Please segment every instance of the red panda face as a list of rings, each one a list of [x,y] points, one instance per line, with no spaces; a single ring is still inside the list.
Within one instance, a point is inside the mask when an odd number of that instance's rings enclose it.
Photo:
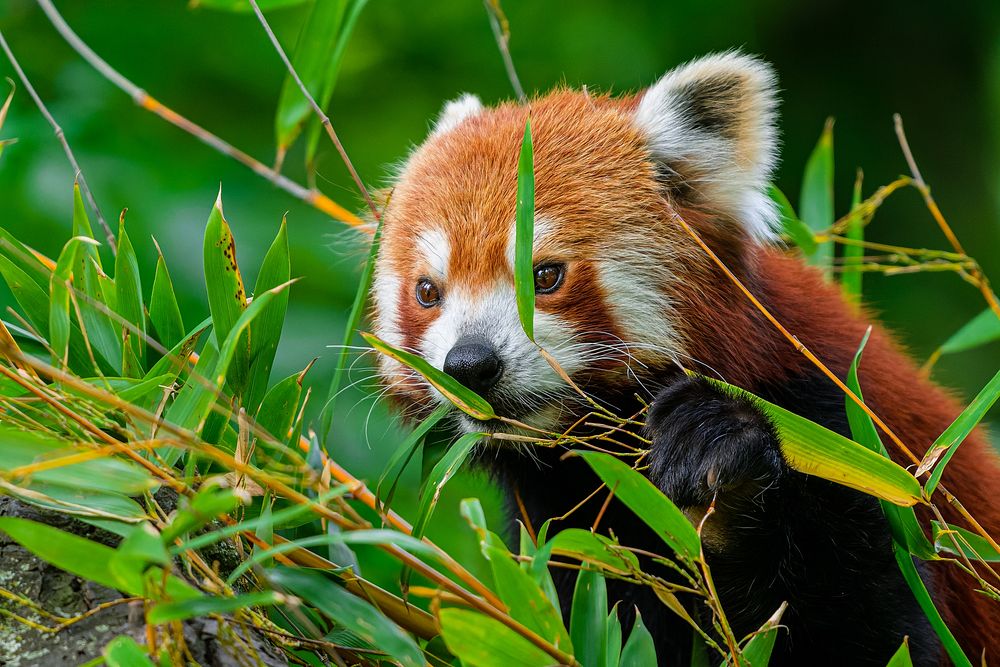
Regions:
[[[673,72],[639,98],[613,99],[563,89],[524,105],[508,103],[487,111],[470,95],[448,105],[428,140],[408,157],[386,207],[374,289],[376,334],[393,345],[418,354],[485,397],[498,413],[544,429],[556,428],[579,408],[575,395],[522,331],[516,308],[513,274],[517,160],[527,118],[531,119],[535,161],[534,261],[536,294],[535,339],[581,387],[641,381],[642,369],[667,365],[684,355],[686,329],[675,304],[689,299],[690,279],[704,270],[691,242],[672,218],[683,205],[710,210],[741,239],[756,235],[753,224],[765,224],[768,212],[759,206],[761,184],[733,165],[744,142],[734,131],[761,140],[739,122],[720,129],[726,136],[711,134],[702,124],[717,124],[731,102],[719,85],[724,78],[735,85],[757,83],[745,70],[762,66],[747,57],[727,55],[687,66],[702,69],[712,85],[707,103],[698,97],[696,73]],[[391,359],[382,358],[382,375],[392,394],[406,403],[427,408],[445,400],[420,377]],[[726,152],[712,160],[699,152],[719,146]],[[729,189],[719,183],[714,179],[728,175],[736,180]],[[679,184],[669,181],[684,172],[691,177]],[[463,417],[469,430],[485,427]],[[727,66],[727,59],[740,62],[736,72]],[[694,148],[684,148],[684,135]]]

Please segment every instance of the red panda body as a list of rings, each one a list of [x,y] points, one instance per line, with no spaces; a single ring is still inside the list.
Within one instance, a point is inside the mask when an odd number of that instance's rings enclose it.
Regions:
[[[944,661],[939,644],[897,569],[882,511],[872,497],[789,470],[780,454],[772,425],[750,404],[722,396],[703,381],[687,379],[680,367],[721,378],[849,436],[842,393],[782,336],[717,268],[677,222],[686,220],[762,303],[839,377],[844,376],[870,322],[812,268],[772,244],[774,213],[765,192],[775,158],[773,75],[765,64],[745,56],[724,53],[674,70],[636,98],[612,99],[564,89],[522,105],[508,103],[487,111],[470,95],[447,105],[429,139],[405,162],[387,207],[374,287],[376,332],[386,341],[419,354],[488,398],[498,413],[545,430],[563,430],[588,410],[520,330],[513,292],[513,240],[518,148],[530,115],[535,153],[535,337],[584,391],[626,415],[638,411],[637,393],[651,403],[645,434],[652,440],[648,477],[679,506],[697,511],[715,493],[718,511],[706,523],[706,550],[725,610],[737,633],[752,632],[786,599],[788,632],[779,642],[772,665],[884,664],[907,635],[918,665]],[[957,402],[920,376],[913,363],[877,325],[864,353],[859,375],[867,402],[919,457],[960,411]],[[532,451],[490,444],[481,460],[511,495],[519,495],[534,526],[566,512],[596,489],[596,479],[583,463],[551,450]],[[968,656],[1000,657],[1000,605],[975,592],[975,581],[948,563],[920,571]],[[943,481],[992,534],[1000,533],[1000,466],[978,433],[959,448]],[[609,596],[620,601],[626,627],[637,607],[655,639],[661,664],[689,660],[691,632],[647,590],[610,581]],[[386,358],[381,372],[393,395],[413,412],[427,412],[445,399],[414,373]],[[613,502],[600,522],[627,546],[663,551],[638,518]],[[584,505],[559,527],[592,525],[600,500]],[[505,427],[455,414],[458,431],[500,430]],[[572,592],[573,576],[554,572],[563,603]]]

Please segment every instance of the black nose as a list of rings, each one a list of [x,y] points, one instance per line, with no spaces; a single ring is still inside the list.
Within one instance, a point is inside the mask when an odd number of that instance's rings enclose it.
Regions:
[[[446,356],[443,370],[462,384],[480,394],[484,394],[498,383],[502,375],[502,362],[492,345],[482,336],[466,336],[459,339]]]

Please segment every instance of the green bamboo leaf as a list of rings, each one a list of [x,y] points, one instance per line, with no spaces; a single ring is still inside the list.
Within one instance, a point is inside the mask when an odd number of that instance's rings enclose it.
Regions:
[[[278,568],[268,571],[268,579],[274,584],[298,596],[333,620],[379,648],[405,667],[424,667],[425,663],[422,652],[412,638],[368,603],[353,595],[318,573],[299,569]]]
[[[203,348],[195,366],[173,402],[166,410],[166,420],[178,427],[195,431],[200,430],[216,398],[217,389],[209,379],[218,363],[219,353],[213,341],[208,341]],[[158,450],[168,463],[172,464],[180,454],[180,449],[169,448],[165,450]]]
[[[517,306],[522,328],[529,339],[534,340],[534,327],[535,289],[533,255],[534,219],[535,208],[533,148],[529,118],[526,122],[518,163],[518,181],[516,213],[515,262],[514,276]]]
[[[949,524],[943,525],[939,522],[933,520],[932,527],[934,542],[934,546],[938,552],[943,552],[955,555],[962,555],[973,560],[985,562],[1000,562],[1000,553],[992,546],[988,540],[977,534],[960,527]],[[960,547],[956,549],[950,537],[954,537]]]
[[[144,373],[145,343],[145,316],[140,275],[135,252],[125,228],[124,214],[120,219],[118,239],[118,251],[115,264],[115,308],[117,313],[135,329],[122,325],[122,374],[131,377],[141,377]]]
[[[49,340],[52,351],[54,366],[65,367],[68,361],[69,347],[72,319],[71,313],[70,294],[72,287],[73,271],[77,264],[77,258],[81,245],[97,245],[96,241],[85,236],[75,236],[65,244],[57,260],[56,267],[51,276],[49,299]]]
[[[938,636],[942,645],[955,667],[972,667],[972,663],[964,653],[954,636],[936,608],[913,562],[911,555],[903,548],[895,544],[894,553],[899,568],[918,603]]]
[[[75,286],[84,293],[77,300],[82,318],[81,326],[85,330],[93,348],[104,360],[114,367],[116,373],[120,373],[120,362],[122,358],[121,336],[115,323],[106,311],[108,305],[105,301],[98,272],[103,272],[100,254],[96,247],[86,245],[78,248],[76,265],[73,269]],[[83,236],[95,239],[82,198],[78,184],[74,184],[73,229],[74,236]]]
[[[912,506],[922,500],[921,488],[916,478],[896,463],[839,434],[732,385],[709,380],[724,390],[750,399],[769,417],[778,432],[782,453],[788,465],[801,472],[833,481],[904,507]]]
[[[332,68],[334,77],[340,64],[331,61],[343,20],[348,0],[328,0],[314,4],[300,32],[292,58],[292,64],[300,79],[312,96],[317,101]],[[315,111],[302,93],[296,80],[288,72],[284,79],[279,98],[275,121],[276,143],[280,162],[301,131],[304,123]]]
[[[256,319],[250,329],[250,374],[249,385],[243,405],[251,415],[256,411],[267,389],[278,343],[280,338],[288,302],[288,290],[282,290]],[[276,236],[264,258],[255,284],[254,295],[260,294],[290,281],[290,259],[286,220],[283,218]]]
[[[604,664],[608,667],[617,667],[620,662],[622,647],[622,631],[621,622],[618,615],[618,604],[617,601],[608,616],[606,623],[607,623],[606,655],[604,659]]]
[[[295,443],[289,443],[292,428],[298,409],[299,403],[302,393],[302,384],[304,371],[289,376],[278,382],[267,392],[262,401],[256,417],[257,425],[281,442],[294,447]]]
[[[572,654],[573,650],[569,635],[564,627],[560,613],[548,598],[534,579],[514,562],[506,548],[492,546],[486,548],[498,595],[507,608],[512,617],[564,652]]]
[[[264,607],[282,603],[285,597],[273,591],[263,591],[228,597],[205,597],[179,602],[161,602],[152,606],[146,617],[149,623],[158,624],[217,614],[230,614],[238,610],[253,607]]]
[[[450,406],[445,404],[436,408],[434,412],[420,423],[399,445],[387,463],[376,487],[376,497],[380,500],[383,511],[390,506],[398,482],[407,465],[421,445],[427,433],[445,416],[450,412]],[[393,481],[387,491],[383,493],[384,485],[390,475],[393,475]]]
[[[221,350],[235,323],[247,308],[246,295],[242,276],[237,263],[235,241],[222,209],[221,188],[206,225],[203,248],[204,269],[208,298],[217,344]],[[230,379],[235,394],[240,394],[245,389],[248,375],[250,348],[248,336],[240,341],[238,350]]]
[[[43,508],[85,519],[98,519],[119,522],[123,525],[146,520],[150,517],[135,500],[119,493],[73,487],[62,484],[53,484],[35,480],[14,486],[0,480],[0,490],[24,502]]]
[[[483,421],[492,419],[497,416],[488,402],[473,391],[460,383],[449,375],[435,368],[422,358],[416,355],[396,348],[386,343],[370,333],[362,332],[362,336],[375,350],[392,358],[418,372],[435,388],[457,407],[474,418]]]
[[[637,557],[630,551],[619,548],[613,540],[585,529],[569,528],[562,531],[538,549],[531,569],[537,572],[544,567],[552,555],[574,558],[584,563],[597,566],[619,574],[627,574],[640,570]]]
[[[828,231],[834,223],[833,191],[834,183],[833,129],[833,119],[828,119],[818,142],[808,160],[803,177],[799,209],[802,221],[815,233],[823,233]],[[833,243],[828,241],[819,243],[814,253],[809,256],[810,263],[819,266],[828,277],[832,268],[833,252]]]
[[[650,666],[658,664],[656,655],[654,642],[651,635],[642,620],[641,614],[636,608],[636,618],[631,632],[628,639],[623,647],[619,664],[623,667],[631,667]]]
[[[191,499],[181,498],[179,508],[162,532],[162,539],[165,544],[173,544],[175,540],[206,525],[220,516],[229,514],[238,506],[240,501],[231,489],[225,489],[212,486],[199,490]]]
[[[453,444],[449,448],[422,485],[417,519],[414,523],[412,534],[417,537],[422,537],[438,501],[442,490],[445,485],[459,470],[473,448],[483,438],[488,436],[483,433],[469,433],[462,436]]]
[[[694,527],[685,515],[645,477],[614,456],[597,451],[579,451],[575,454],[582,457],[620,501],[626,505],[672,549],[685,561],[692,562],[700,555],[700,540]]]
[[[846,297],[852,304],[860,304],[862,299],[862,291],[863,273],[860,268],[865,248],[859,245],[843,245],[843,265],[844,269],[841,279],[841,286]],[[860,242],[864,240],[864,220],[859,211],[861,200],[862,173],[859,169],[854,188],[851,206],[851,217],[845,234],[847,238]]]
[[[356,291],[354,300],[342,339],[343,343],[337,358],[337,364],[331,382],[326,401],[321,413],[321,441],[325,444],[331,428],[336,400],[340,392],[343,377],[347,370],[347,364],[349,353],[349,346],[359,328],[364,312],[364,308],[373,280],[375,263],[380,245],[382,230],[382,221],[380,220],[375,232],[368,252],[368,256]]]
[[[886,667],[912,667],[912,662],[908,644],[908,638],[904,637],[903,643],[887,664]]]
[[[917,476],[934,467],[925,486],[925,492],[929,498],[937,488],[945,468],[959,447],[983,418],[1000,396],[1000,370],[994,376],[965,409],[945,430],[935,441],[925,455],[917,470]]]
[[[149,659],[147,651],[138,645],[132,637],[125,635],[114,638],[102,651],[106,667],[154,667],[153,662]]]
[[[0,272],[23,313],[37,332],[45,336],[49,331],[49,320],[50,314],[48,294],[28,273],[5,255],[0,255]],[[48,287],[49,275],[46,275],[46,287]]]
[[[603,576],[598,572],[587,570],[579,570],[571,606],[570,625],[570,636],[576,651],[575,657],[583,667],[605,667],[608,626],[607,622],[608,606],[606,584]]]
[[[951,354],[975,348],[1000,339],[1000,317],[990,308],[988,307],[967,323],[948,339],[939,349],[941,354]]]
[[[128,587],[137,574],[145,579],[145,574],[153,568],[159,568],[169,565],[169,558],[159,534],[148,522],[143,522],[135,527],[116,549],[108,565],[110,573],[119,582],[116,588],[123,589]],[[145,591],[146,597],[159,598],[159,593],[150,588]]]
[[[115,553],[114,549],[82,537],[71,534],[48,525],[20,518],[4,517],[0,519],[0,529],[23,547],[48,563],[79,577],[113,589],[120,590],[130,595],[143,596],[145,592],[141,573],[135,572],[124,583],[111,572],[109,565]],[[170,574],[166,578],[166,593],[177,600],[199,597],[200,593],[182,580]]]
[[[470,610],[454,608],[445,608],[438,613],[445,643],[449,651],[461,660],[463,665],[474,667],[547,667],[554,664],[552,657],[506,626],[492,618]]]
[[[252,8],[247,0],[192,0],[187,4],[191,8],[198,8],[202,7],[210,9],[217,10],[240,13],[247,13],[252,12]],[[259,6],[262,12],[267,12],[272,10],[286,8],[304,4],[309,0],[257,0]]]
[[[777,208],[783,232],[800,248],[805,255],[811,255],[816,252],[817,245],[812,232],[797,216],[791,204],[782,191],[772,184],[767,192]]]
[[[911,553],[925,560],[937,558],[934,547],[927,538],[920,526],[913,509],[901,507],[880,499],[882,508],[895,541],[906,548]],[[852,436],[856,442],[888,459],[889,455],[882,442],[871,417],[852,400],[845,395],[845,407]],[[862,340],[849,369],[846,384],[856,395],[863,400],[858,374],[862,354],[871,332],[870,327]]]
[[[113,492],[127,496],[139,495],[153,488],[157,483],[146,470],[130,462],[108,456],[89,458],[94,449],[70,445],[37,432],[31,433],[0,424],[0,469],[5,480],[16,484],[22,481],[63,486],[71,489]],[[12,474],[17,468],[44,463],[47,467],[29,470],[23,481]]]
[[[149,307],[149,317],[158,340],[163,346],[169,349],[178,344],[184,337],[185,328],[165,259],[157,244],[158,256]]]
[[[742,656],[750,667],[767,667],[776,641],[778,631],[781,627],[780,621],[787,607],[787,602],[783,602],[775,612],[753,636],[742,649]],[[726,660],[721,667],[726,667],[730,664],[730,660]]]
[[[329,60],[326,70],[326,76],[320,96],[315,98],[320,108],[325,109],[329,106],[346,48],[359,17],[368,0],[348,0],[347,5],[333,52]],[[307,170],[310,174],[314,173],[315,157],[320,137],[323,132],[321,123],[318,117],[311,115],[308,121],[305,158]]]

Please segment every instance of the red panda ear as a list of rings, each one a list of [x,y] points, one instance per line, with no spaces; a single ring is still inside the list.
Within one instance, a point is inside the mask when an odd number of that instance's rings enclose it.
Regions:
[[[734,52],[728,52],[698,59],[669,72],[642,94],[635,111],[634,120],[648,138],[649,148],[657,162],[661,177],[676,197],[692,205],[715,211],[739,223],[750,237],[761,242],[775,238],[776,213],[766,190],[777,157],[776,118],[776,80],[772,67],[757,58]]]
[[[442,134],[452,129],[468,118],[476,115],[484,109],[482,103],[478,97],[472,94],[466,93],[459,97],[446,103],[435,122],[431,135]]]

